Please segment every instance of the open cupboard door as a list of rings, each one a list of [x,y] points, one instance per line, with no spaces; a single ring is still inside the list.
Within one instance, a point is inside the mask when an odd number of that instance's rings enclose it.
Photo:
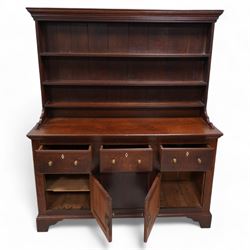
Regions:
[[[90,187],[91,207],[91,211],[93,215],[96,219],[101,228],[105,235],[108,241],[111,242],[112,240],[112,199],[108,193],[104,188],[100,182],[93,176],[90,176]]]
[[[159,212],[160,206],[160,189],[161,175],[159,172],[155,178],[145,199],[144,210],[144,242],[147,242],[149,236],[157,216]]]

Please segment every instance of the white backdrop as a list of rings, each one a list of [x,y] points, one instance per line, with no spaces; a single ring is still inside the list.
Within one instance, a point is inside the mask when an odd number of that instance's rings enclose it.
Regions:
[[[244,0],[233,1],[227,0],[219,0],[215,1],[207,0],[177,0],[173,1],[161,0],[105,0],[78,0],[62,0],[58,1],[48,0],[25,1],[15,0],[0,0],[0,7],[0,130],[0,175],[0,249],[7,249],[61,249],[141,249],[145,248],[154,249],[205,249],[209,250],[224,249],[250,249],[250,214],[249,190],[250,186],[250,166],[249,162],[250,148],[250,73],[250,65],[249,61],[250,51],[250,19],[248,1]],[[108,244],[94,220],[65,221],[50,227],[49,233],[37,233],[35,225],[37,209],[30,140],[24,136],[38,120],[41,110],[41,104],[34,21],[24,7],[61,7],[106,8],[173,9],[224,9],[225,11],[216,24],[213,51],[208,104],[208,111],[211,120],[224,134],[219,142],[211,208],[213,216],[212,227],[208,229],[202,229],[195,223],[188,219],[177,219],[162,218],[157,220],[147,244],[143,244],[143,219],[115,219],[113,223],[113,242]]]

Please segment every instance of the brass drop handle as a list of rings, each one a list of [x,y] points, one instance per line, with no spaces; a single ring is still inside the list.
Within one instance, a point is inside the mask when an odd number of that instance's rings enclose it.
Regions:
[[[50,167],[53,165],[53,161],[49,161],[48,163],[48,167],[49,165]]]
[[[202,162],[201,158],[197,158],[198,165],[199,164],[203,163]]]
[[[140,164],[142,163],[141,159],[138,159],[137,163],[138,161],[138,164]]]
[[[177,163],[177,159],[175,158],[173,158],[172,161],[175,165]]]
[[[74,162],[74,166],[78,166],[78,161],[76,159]]]
[[[116,161],[115,159],[112,159],[112,163],[113,165],[117,162]]]

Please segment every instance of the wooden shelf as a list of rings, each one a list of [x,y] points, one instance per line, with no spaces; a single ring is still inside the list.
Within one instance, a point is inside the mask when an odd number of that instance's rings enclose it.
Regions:
[[[89,209],[90,207],[90,197],[89,193],[59,193],[47,192],[47,209],[50,210],[76,210]]]
[[[195,108],[204,107],[204,103],[200,101],[185,101],[187,102],[182,101],[160,102],[72,102],[63,101],[61,102],[47,102],[44,107],[51,108]]]
[[[69,175],[71,176],[61,176],[53,178],[48,178],[46,181],[46,191],[57,192],[87,192],[90,190],[89,187],[89,181],[88,176],[81,176],[77,175],[75,176]]]
[[[161,184],[161,189],[160,206],[163,208],[187,207],[201,207],[201,205],[199,197],[199,193],[196,186],[194,182],[190,181],[162,181]]]
[[[41,51],[40,56],[45,57],[101,57],[122,58],[206,58],[210,57],[210,54],[206,53],[155,53],[145,52],[141,53],[125,52],[121,53],[115,52],[42,52]]]
[[[50,86],[188,86],[206,86],[207,84],[206,82],[202,81],[169,81],[139,80],[121,80],[117,79],[119,80],[47,80],[43,82],[43,85]]]

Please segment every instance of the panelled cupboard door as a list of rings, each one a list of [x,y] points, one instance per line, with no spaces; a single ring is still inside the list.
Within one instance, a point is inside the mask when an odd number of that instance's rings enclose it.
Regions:
[[[157,216],[159,212],[160,206],[160,187],[161,179],[161,175],[159,172],[155,178],[151,187],[145,199],[144,210],[144,242],[147,242],[149,236]]]
[[[101,228],[105,235],[108,241],[111,242],[112,240],[112,199],[108,193],[104,188],[100,182],[93,176],[90,176],[90,187],[91,207],[91,211],[93,215],[96,219]]]

